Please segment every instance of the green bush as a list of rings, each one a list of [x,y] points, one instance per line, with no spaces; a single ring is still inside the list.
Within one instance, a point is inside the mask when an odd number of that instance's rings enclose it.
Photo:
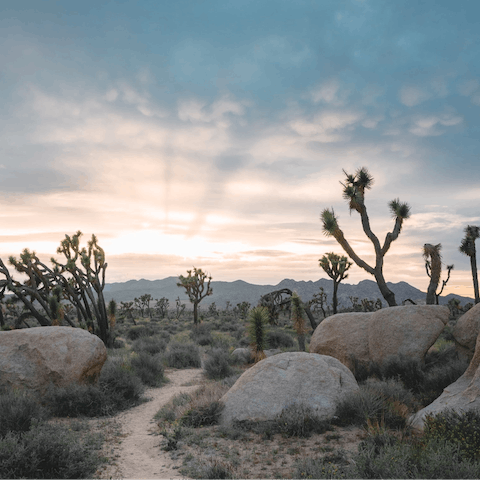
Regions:
[[[346,460],[341,455],[335,456],[331,455],[327,455],[319,458],[313,458],[301,459],[295,463],[295,478],[318,479],[343,478],[352,478],[347,476],[348,468]]]
[[[204,369],[206,376],[210,379],[219,380],[227,377],[233,374],[233,371],[229,363],[229,353],[221,348],[217,348],[210,350],[207,354],[207,358],[204,363]]]
[[[295,343],[291,335],[281,330],[274,329],[276,330],[271,330],[267,332],[266,336],[266,340],[269,347],[273,349],[276,348],[289,348],[294,347]]]
[[[163,353],[166,349],[167,343],[160,335],[155,335],[151,337],[140,337],[133,342],[132,346],[132,350],[138,353],[146,353],[151,355],[155,355],[159,353]]]
[[[134,356],[131,360],[131,365],[135,374],[141,379],[142,383],[150,387],[159,387],[167,381],[164,375],[163,357],[160,355],[155,355],[153,356],[147,353],[142,352],[138,356]]]
[[[430,415],[425,418],[424,438],[426,441],[437,440],[452,442],[459,446],[459,454],[464,458],[471,460],[476,460],[480,459],[480,410],[470,410],[460,413],[453,410],[446,410],[435,415]]]
[[[102,437],[88,435],[82,438],[76,433],[63,426],[40,423],[33,425],[28,432],[9,432],[0,441],[0,478],[55,478],[60,479],[91,478],[101,462],[98,451],[101,447]]]
[[[166,352],[165,357],[168,366],[174,368],[201,368],[201,362],[199,350],[197,345],[193,343],[182,343],[173,342],[169,346]]]
[[[47,412],[40,404],[38,399],[26,392],[20,391],[5,391],[0,394],[0,438],[4,436],[9,432],[24,432],[30,429],[32,422],[47,418]]]

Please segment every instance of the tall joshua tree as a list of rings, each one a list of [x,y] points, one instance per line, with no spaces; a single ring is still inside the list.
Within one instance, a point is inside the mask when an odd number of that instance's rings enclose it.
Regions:
[[[382,247],[377,236],[372,232],[365,202],[365,191],[371,188],[373,182],[373,178],[365,167],[361,167],[354,175],[345,173],[347,179],[343,184],[343,196],[349,203],[350,211],[355,210],[360,214],[362,226],[365,234],[373,244],[376,258],[374,267],[368,264],[357,255],[346,239],[338,224],[338,220],[332,208],[323,210],[321,216],[324,234],[328,236],[333,236],[352,260],[361,268],[373,275],[382,294],[389,306],[396,306],[395,295],[387,286],[383,273],[384,257],[388,251],[392,242],[396,240],[401,231],[403,221],[410,217],[410,208],[407,203],[403,203],[398,199],[393,200],[388,204],[395,222],[392,232],[387,233]]]
[[[194,324],[198,325],[198,305],[203,298],[214,293],[210,285],[212,277],[201,270],[203,269],[193,267],[193,274],[191,270],[187,270],[187,276],[180,275],[177,286],[185,288],[185,289],[190,301],[194,307]]]
[[[476,304],[480,302],[479,289],[477,269],[475,240],[480,238],[480,227],[471,225],[468,225],[464,230],[465,236],[462,240],[459,248],[460,252],[470,257],[471,268],[473,280],[475,299]]]
[[[337,313],[338,300],[337,295],[339,283],[348,277],[347,271],[353,264],[349,262],[347,257],[338,255],[332,252],[329,252],[322,256],[322,257],[319,261],[319,265],[333,281],[333,298],[332,300],[333,314]]]

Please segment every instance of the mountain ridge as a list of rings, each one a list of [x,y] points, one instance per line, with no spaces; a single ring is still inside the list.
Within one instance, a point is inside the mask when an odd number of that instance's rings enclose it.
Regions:
[[[231,282],[223,281],[211,281],[213,294],[203,299],[200,305],[204,307],[215,302],[217,307],[224,308],[228,300],[233,307],[240,302],[247,301],[253,306],[257,304],[261,296],[276,290],[287,288],[298,293],[304,302],[310,300],[313,296],[322,286],[327,296],[327,304],[331,304],[333,289],[333,280],[322,278],[316,281],[301,281],[285,278],[276,285],[257,285],[239,279]],[[155,299],[167,297],[172,308],[175,304],[175,300],[179,297],[182,302],[187,304],[188,309],[191,305],[184,289],[177,286],[178,277],[171,276],[163,279],[153,280],[142,279],[111,283],[105,285],[104,294],[106,300],[114,299],[118,302],[123,301],[131,301],[144,294],[150,294]],[[356,284],[340,283],[338,291],[339,306],[352,306],[349,297],[365,298],[375,301],[378,297],[386,307],[385,302],[376,283],[371,280],[365,279]],[[402,281],[397,283],[387,282],[388,287],[395,293],[397,304],[401,305],[403,301],[409,298],[414,301],[426,299],[426,293],[412,286],[406,282]],[[439,298],[439,304],[446,304],[452,298],[458,298],[463,305],[469,302],[475,303],[472,298],[454,294],[450,294]]]

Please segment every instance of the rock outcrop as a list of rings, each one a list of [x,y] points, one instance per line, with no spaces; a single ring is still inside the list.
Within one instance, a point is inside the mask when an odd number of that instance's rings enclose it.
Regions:
[[[446,306],[426,305],[409,305],[385,308],[372,313],[342,313],[328,317],[318,326],[312,336],[310,343],[310,352],[333,356],[352,369],[352,356],[361,362],[373,361],[381,363],[391,356],[398,355],[408,356],[423,361],[426,353],[436,340],[448,322],[449,316],[449,310]]]
[[[457,348],[460,354],[470,359],[473,357],[477,338],[480,332],[480,303],[478,303],[459,318],[452,331],[454,337],[457,344]]]
[[[475,353],[469,366],[463,375],[457,381],[445,388],[441,396],[429,405],[421,410],[411,417],[411,425],[418,430],[423,430],[425,417],[429,414],[434,415],[446,409],[451,409],[460,412],[480,408],[480,335],[478,335],[476,343]]]
[[[244,373],[226,394],[221,399],[225,406],[221,419],[222,424],[231,424],[235,422],[267,422],[273,420],[287,408],[294,404],[310,407],[320,420],[332,419],[338,403],[347,393],[358,391],[358,385],[352,373],[336,359],[329,356],[299,352],[289,352],[269,357],[259,362]]]
[[[58,386],[63,386],[73,383],[81,383],[94,382],[98,377],[107,356],[107,351],[102,341],[96,336],[79,328],[53,327],[37,327],[33,328],[0,332],[0,387],[15,387],[31,389],[43,393],[51,383]]]

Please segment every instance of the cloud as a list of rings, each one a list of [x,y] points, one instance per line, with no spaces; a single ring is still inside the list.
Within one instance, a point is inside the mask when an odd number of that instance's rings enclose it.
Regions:
[[[364,117],[364,113],[353,111],[323,111],[313,116],[313,122],[303,118],[299,118],[290,122],[289,125],[296,133],[303,137],[308,138],[312,141],[317,141],[322,143],[337,142],[343,140],[347,132]]]
[[[431,94],[422,89],[418,87],[412,86],[405,86],[400,89],[399,95],[401,103],[409,107],[415,106],[431,98]]]
[[[246,102],[239,102],[234,100],[225,94],[221,98],[214,101],[207,108],[207,102],[203,100],[195,99],[182,100],[179,102],[178,113],[179,118],[183,121],[203,122],[208,123],[223,120],[224,116],[229,113],[237,115],[243,115],[245,111]]]
[[[331,79],[316,87],[316,88],[311,91],[311,99],[315,104],[320,102],[328,104],[334,106],[341,106],[345,105],[348,98],[350,94],[350,90],[346,88],[341,89],[341,85],[339,81],[335,79]]]
[[[420,137],[429,136],[437,136],[445,133],[444,129],[438,128],[441,126],[454,126],[462,123],[463,119],[462,117],[453,113],[446,113],[438,115],[420,115],[414,118],[410,127],[409,131],[415,135]]]

